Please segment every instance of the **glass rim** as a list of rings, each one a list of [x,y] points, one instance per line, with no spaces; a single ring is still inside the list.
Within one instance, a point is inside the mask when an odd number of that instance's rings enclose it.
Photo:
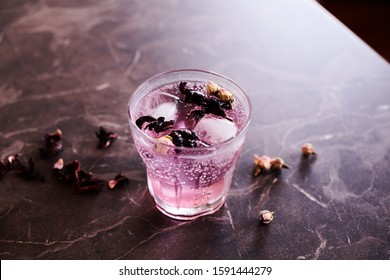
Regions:
[[[246,132],[251,121],[252,105],[250,100],[246,92],[243,87],[238,84],[233,80],[221,74],[211,71],[207,70],[193,69],[178,69],[176,70],[171,70],[158,73],[145,80],[138,85],[131,95],[127,105],[128,113],[128,119],[131,126],[141,134],[143,138],[152,143],[164,147],[170,148],[174,148],[175,150],[192,152],[201,151],[213,151],[228,145],[233,142],[240,136]],[[131,117],[130,106],[137,92],[145,85],[151,81],[171,74],[179,73],[183,73],[185,72],[196,72],[216,76],[225,80],[239,88],[246,100],[248,107],[248,118],[245,124],[238,132],[235,136],[221,142],[208,146],[192,148],[190,147],[181,147],[169,145],[161,142],[145,133],[135,124],[135,120]]]

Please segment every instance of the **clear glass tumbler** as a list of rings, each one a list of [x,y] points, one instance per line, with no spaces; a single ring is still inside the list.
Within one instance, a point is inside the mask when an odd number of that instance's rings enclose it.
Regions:
[[[229,191],[234,171],[241,152],[250,120],[251,110],[251,104],[243,88],[230,79],[219,74],[201,70],[176,70],[159,74],[147,80],[137,87],[129,100],[128,109],[129,124],[135,145],[147,169],[147,179],[149,191],[155,202],[157,208],[167,216],[180,220],[191,220],[201,216],[213,213],[219,209],[224,203]],[[234,136],[219,143],[207,146],[193,148],[183,147],[175,147],[161,142],[147,134],[136,125],[136,120],[150,109],[148,103],[143,102],[144,97],[167,85],[179,84],[183,82],[205,84],[210,81],[214,82],[234,94],[235,104],[241,104],[239,112],[240,123]]]

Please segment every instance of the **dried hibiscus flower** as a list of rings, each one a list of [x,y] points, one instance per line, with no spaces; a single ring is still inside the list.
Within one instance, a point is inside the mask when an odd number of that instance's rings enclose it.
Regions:
[[[105,181],[93,176],[92,173],[85,171],[81,169],[81,164],[76,160],[68,164],[64,165],[62,159],[61,159],[55,163],[53,168],[56,175],[59,180],[71,185],[73,192],[78,193],[87,193],[91,192],[100,191],[104,185],[108,183]]]
[[[60,129],[56,129],[55,131],[46,135],[44,139],[44,147],[39,149],[40,153],[43,158],[46,158],[57,155],[61,152],[63,146],[62,145],[62,139],[63,137],[62,132]]]
[[[117,136],[115,133],[108,131],[102,127],[100,127],[99,132],[96,132],[96,136],[97,136],[99,140],[99,145],[98,143],[99,148],[108,148],[114,141],[117,137]]]
[[[149,123],[142,129],[149,129],[150,131],[154,130],[157,133],[159,133],[167,130],[174,127],[175,121],[173,120],[165,121],[165,117],[158,117],[157,119],[151,116],[147,115],[141,117],[136,120],[136,124],[141,130],[144,123]]]
[[[112,180],[108,181],[108,186],[110,189],[114,189],[116,187],[127,186],[129,183],[129,179],[125,176],[120,173]]]
[[[194,131],[186,129],[182,129],[184,130],[173,130],[169,135],[171,139],[173,144],[178,147],[186,147],[193,148],[197,147],[197,142],[198,138]]]
[[[185,97],[184,101],[183,99],[182,101],[186,103],[190,103],[198,105],[202,105],[207,100],[207,96],[203,93],[199,91],[191,90],[186,87],[187,86],[187,82],[180,82],[179,88],[181,95],[182,93]]]
[[[19,155],[8,157],[10,169],[14,169],[18,175],[26,179],[44,181],[45,179],[36,168],[34,162],[31,157],[27,162],[28,163],[24,163],[19,159]]]

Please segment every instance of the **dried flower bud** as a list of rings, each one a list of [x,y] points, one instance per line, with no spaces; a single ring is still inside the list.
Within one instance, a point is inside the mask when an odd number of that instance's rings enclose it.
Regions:
[[[304,143],[306,144],[303,144],[301,148],[302,154],[306,156],[311,155],[317,155],[317,154],[314,149],[313,145],[309,143]]]
[[[254,159],[255,169],[254,176],[256,176],[260,173],[264,171],[268,171],[271,167],[271,158],[267,156],[264,155],[262,156],[261,157],[256,154],[254,155]]]
[[[291,168],[287,165],[285,163],[283,159],[279,157],[277,157],[272,159],[271,160],[271,169],[276,170],[281,170],[282,168],[289,169]]]
[[[209,95],[210,93],[210,95],[215,93],[219,91],[222,88],[219,85],[212,82],[208,82],[206,85],[206,90]]]
[[[212,82],[208,82],[206,85],[206,90],[209,95],[212,95],[216,97],[227,105],[225,105],[227,109],[231,109],[232,108],[232,104],[234,101],[234,96],[231,92],[226,89],[222,88],[218,85]]]
[[[226,102],[230,102],[230,103],[234,102],[235,98],[234,100],[234,95],[229,91],[225,89],[222,89],[218,91],[217,97],[222,101]]]
[[[260,210],[259,217],[260,221],[265,224],[269,224],[274,218],[274,212],[272,212],[268,210],[262,210],[261,212]]]
[[[164,154],[168,153],[169,149],[171,149],[167,146],[174,146],[174,144],[172,142],[172,137],[168,135],[166,135],[156,139],[159,143],[156,143],[155,146],[155,151],[159,152],[160,153]]]
[[[53,168],[57,170],[62,170],[64,166],[64,163],[62,158],[61,158],[54,164]]]
[[[108,181],[108,187],[111,189],[113,189],[118,186],[118,187],[128,185],[129,181],[129,179],[125,176],[120,173],[112,180]]]

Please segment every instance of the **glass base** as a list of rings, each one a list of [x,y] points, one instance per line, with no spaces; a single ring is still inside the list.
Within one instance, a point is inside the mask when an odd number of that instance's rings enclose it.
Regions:
[[[165,215],[174,219],[181,220],[187,220],[185,221],[193,220],[199,217],[215,213],[217,211],[222,207],[225,201],[225,198],[221,198],[221,199],[211,204],[204,205],[203,207],[189,208],[176,207],[166,206],[160,206],[155,200],[156,206],[156,208]]]
[[[153,198],[157,208],[164,214],[172,218],[179,220],[192,220],[205,215],[211,214],[219,210],[224,203],[228,194],[230,187],[232,171],[227,173],[225,178],[207,187],[191,188],[182,188],[175,185],[164,184],[157,180],[153,180],[148,174],[148,188],[150,193]]]

